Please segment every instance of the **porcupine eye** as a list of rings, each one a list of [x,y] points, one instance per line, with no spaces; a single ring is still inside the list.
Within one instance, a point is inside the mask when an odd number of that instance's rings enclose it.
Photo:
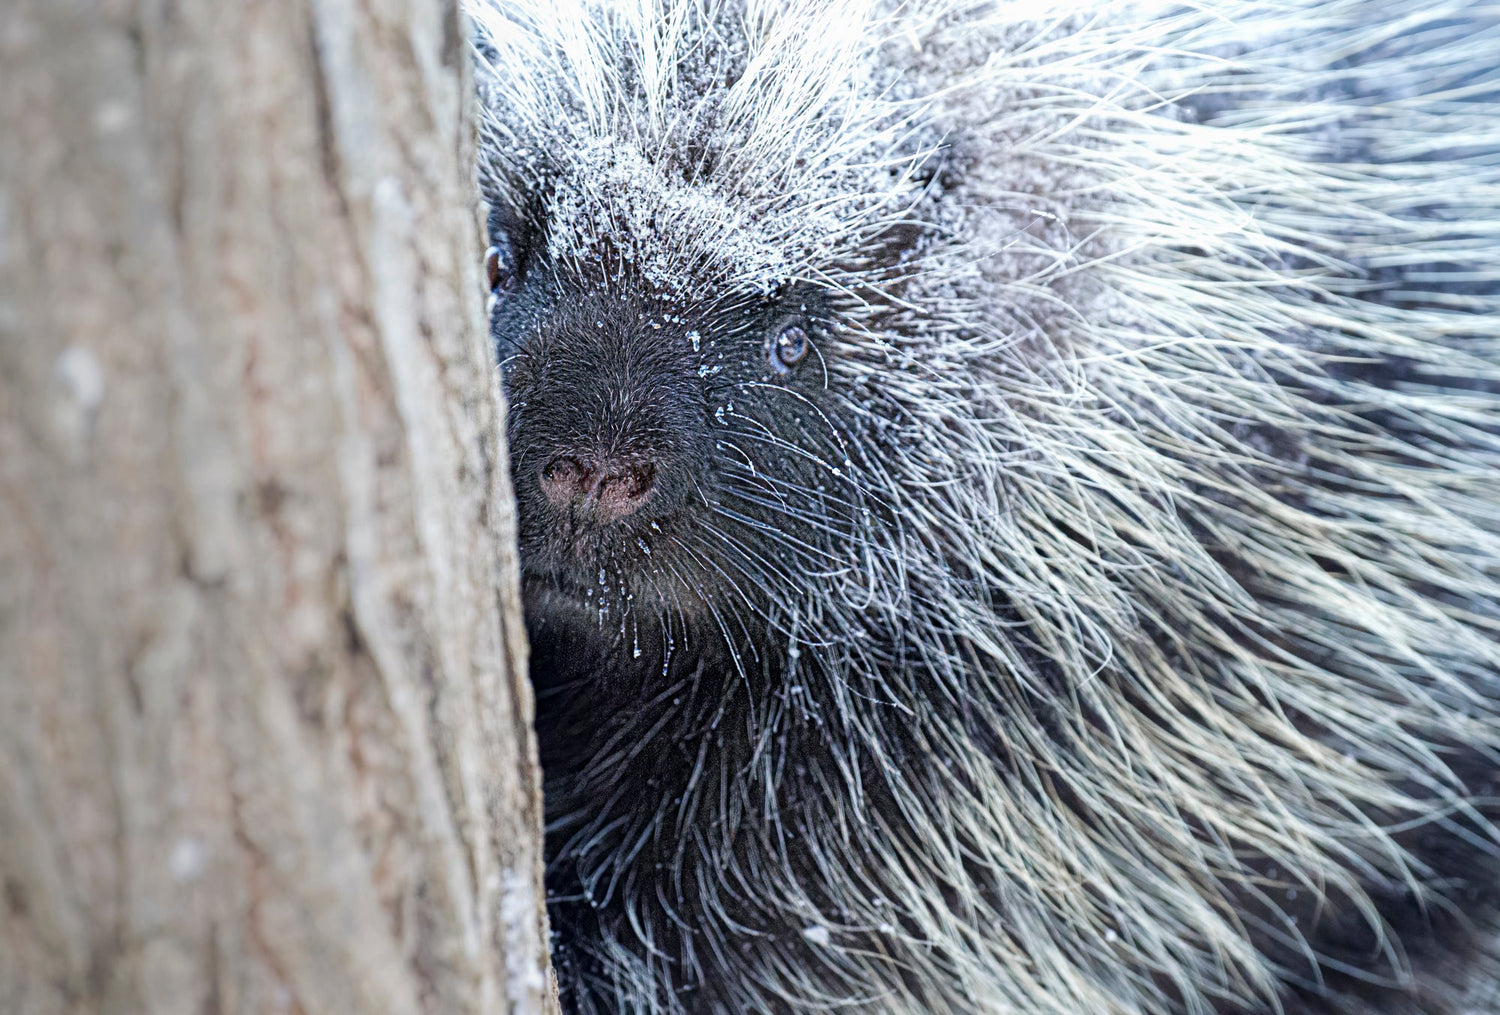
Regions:
[[[515,288],[518,281],[517,263],[513,246],[504,233],[493,235],[493,244],[485,253],[485,269],[490,291],[489,310],[492,311],[497,301]]]
[[[771,344],[769,356],[772,367],[777,373],[786,374],[805,358],[811,345],[805,330],[796,324],[784,327]]]

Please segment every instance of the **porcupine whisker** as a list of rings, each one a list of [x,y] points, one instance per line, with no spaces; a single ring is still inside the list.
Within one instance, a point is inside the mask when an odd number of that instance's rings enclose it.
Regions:
[[[759,522],[741,512],[721,504],[715,506],[715,513],[744,527],[753,529],[771,541],[796,552],[805,560],[844,561],[845,557],[787,535],[781,525]],[[802,523],[801,527],[821,531],[837,536],[845,536],[850,528],[838,526],[812,515],[788,510],[779,502],[758,497],[751,493],[726,485],[720,488],[722,493],[746,504],[771,510],[788,520]]]
[[[772,563],[759,554],[752,552],[732,536],[708,526],[704,534],[731,543],[738,552],[737,559],[724,561],[726,566],[739,572],[764,594],[766,603],[779,608],[774,612],[770,606],[755,605],[754,612],[769,624],[772,629],[788,633],[787,622],[779,616],[779,610],[784,607],[790,592],[797,587],[784,572],[778,571]],[[810,644],[818,644],[816,635],[807,635],[802,638]],[[833,571],[825,573],[828,578],[835,578],[844,572]]]
[[[784,489],[810,493],[826,499],[828,503],[853,505],[864,502],[851,502],[826,491],[816,491],[804,485],[787,480],[780,480],[768,474],[768,470],[757,466],[754,459],[729,438],[736,437],[757,442],[777,450],[786,451],[806,462],[816,466],[828,476],[838,480],[839,487],[850,489],[861,496],[879,502],[873,490],[862,483],[857,469],[849,467],[835,467],[818,454],[792,442],[783,439],[754,432],[730,429],[719,430],[719,439],[724,445],[734,448],[741,460],[726,464],[748,469],[751,476]],[[750,418],[731,414],[738,418]]]
[[[852,514],[834,515],[826,503],[817,503],[815,512],[811,507],[792,507],[781,498],[764,496],[759,490],[742,488],[727,480],[720,488],[724,498],[740,502],[737,508],[728,506],[722,499],[719,506],[732,513],[724,516],[754,530],[753,537],[794,552],[801,559],[808,562],[823,560],[846,561],[848,557],[814,545],[806,541],[784,536],[780,530],[791,527],[806,531],[813,538],[823,535],[835,538],[847,539],[861,532],[862,520]],[[747,510],[763,509],[768,520],[747,522]]]
[[[702,537],[700,541],[705,549],[712,540],[723,540],[734,551],[739,563],[756,568],[755,574],[760,580],[764,591],[768,593],[777,588],[789,589],[797,587],[790,573],[776,561],[755,550],[725,529],[710,522],[705,524],[696,536]],[[776,597],[770,597],[770,601],[774,602]],[[766,581],[772,577],[777,581]]]
[[[736,551],[735,558],[713,563],[715,568],[727,567],[736,571],[764,594],[766,601],[776,602],[778,588],[790,588],[786,575],[778,573],[774,567],[760,557],[749,554],[738,541],[716,529],[704,528],[703,536],[721,539]],[[768,615],[760,603],[747,597],[747,606],[753,601],[752,612],[768,620]],[[706,539],[697,543],[696,548],[707,551]],[[728,572],[720,570],[723,577],[730,578]],[[764,565],[763,570],[757,565]]]
[[[737,445],[721,437],[721,445],[734,448],[740,458],[721,460],[719,464],[727,486],[739,479],[749,480],[756,491],[775,500],[786,513],[794,514],[796,510],[789,496],[801,502],[816,502],[821,508],[831,511],[843,509],[842,515],[852,519],[860,515],[865,509],[868,502],[863,498],[850,500],[824,488],[820,489],[791,481],[777,479],[766,465],[759,464]],[[756,435],[739,433],[740,437],[754,441],[760,440]],[[820,461],[809,455],[806,460],[820,465]],[[846,483],[839,483],[835,489],[846,488]],[[853,491],[858,495],[859,491],[856,486]],[[775,447],[773,442],[763,442]]]
[[[669,541],[684,551],[700,566],[703,571],[717,573],[726,580],[726,591],[738,598],[754,610],[754,602],[711,557],[706,557],[696,551],[693,546],[675,537],[671,537]],[[704,605],[723,634],[728,640],[729,632],[717,605],[713,599],[704,599]],[[744,674],[734,642],[726,641],[726,645],[734,656],[735,667],[743,678]],[[735,617],[742,629],[742,633],[748,635],[748,629],[744,629],[743,622],[736,613]]]
[[[781,527],[758,521],[747,515],[719,503],[714,505],[712,513],[733,522],[737,523],[741,528],[753,530],[774,541],[805,554],[811,559],[825,558],[831,560],[840,560],[837,555],[820,549],[805,541],[796,539],[788,534]],[[750,500],[742,493],[737,499]],[[731,492],[726,488],[724,492]]]

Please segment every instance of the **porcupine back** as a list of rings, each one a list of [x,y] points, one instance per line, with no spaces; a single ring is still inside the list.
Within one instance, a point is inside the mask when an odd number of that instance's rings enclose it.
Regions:
[[[1025,1012],[1456,1012],[1489,965],[1500,574],[1500,213],[1500,12],[1478,4],[1391,0],[1106,4],[470,0],[480,33],[484,187],[506,266],[493,320],[503,364],[549,816],[549,888],[565,1005],[579,1012]],[[608,433],[662,509],[587,529],[547,499],[557,453]],[[788,325],[807,331],[815,354],[794,371],[768,370],[759,350]]]

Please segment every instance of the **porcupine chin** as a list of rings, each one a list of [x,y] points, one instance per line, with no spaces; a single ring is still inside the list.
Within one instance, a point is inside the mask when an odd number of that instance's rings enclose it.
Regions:
[[[867,3],[850,0],[469,0],[477,26],[494,331],[503,373],[548,817],[549,905],[565,1008],[573,1012],[870,1012],[1451,1014],[1494,1012],[1495,786],[1500,735],[1500,267],[1500,13],[1492,6],[1424,0],[1167,3]]]

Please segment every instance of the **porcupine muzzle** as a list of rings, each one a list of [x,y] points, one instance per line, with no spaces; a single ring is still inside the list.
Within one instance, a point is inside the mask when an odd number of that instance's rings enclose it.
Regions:
[[[711,485],[703,473],[712,448],[697,359],[681,336],[659,326],[663,315],[614,291],[582,291],[554,283],[538,293],[518,292],[494,323],[498,338],[515,335],[504,376],[512,410],[509,428],[524,570],[531,577],[545,576],[554,590],[577,594],[587,590],[596,605],[599,586],[657,598],[670,580],[671,538],[691,527],[696,493]]]

